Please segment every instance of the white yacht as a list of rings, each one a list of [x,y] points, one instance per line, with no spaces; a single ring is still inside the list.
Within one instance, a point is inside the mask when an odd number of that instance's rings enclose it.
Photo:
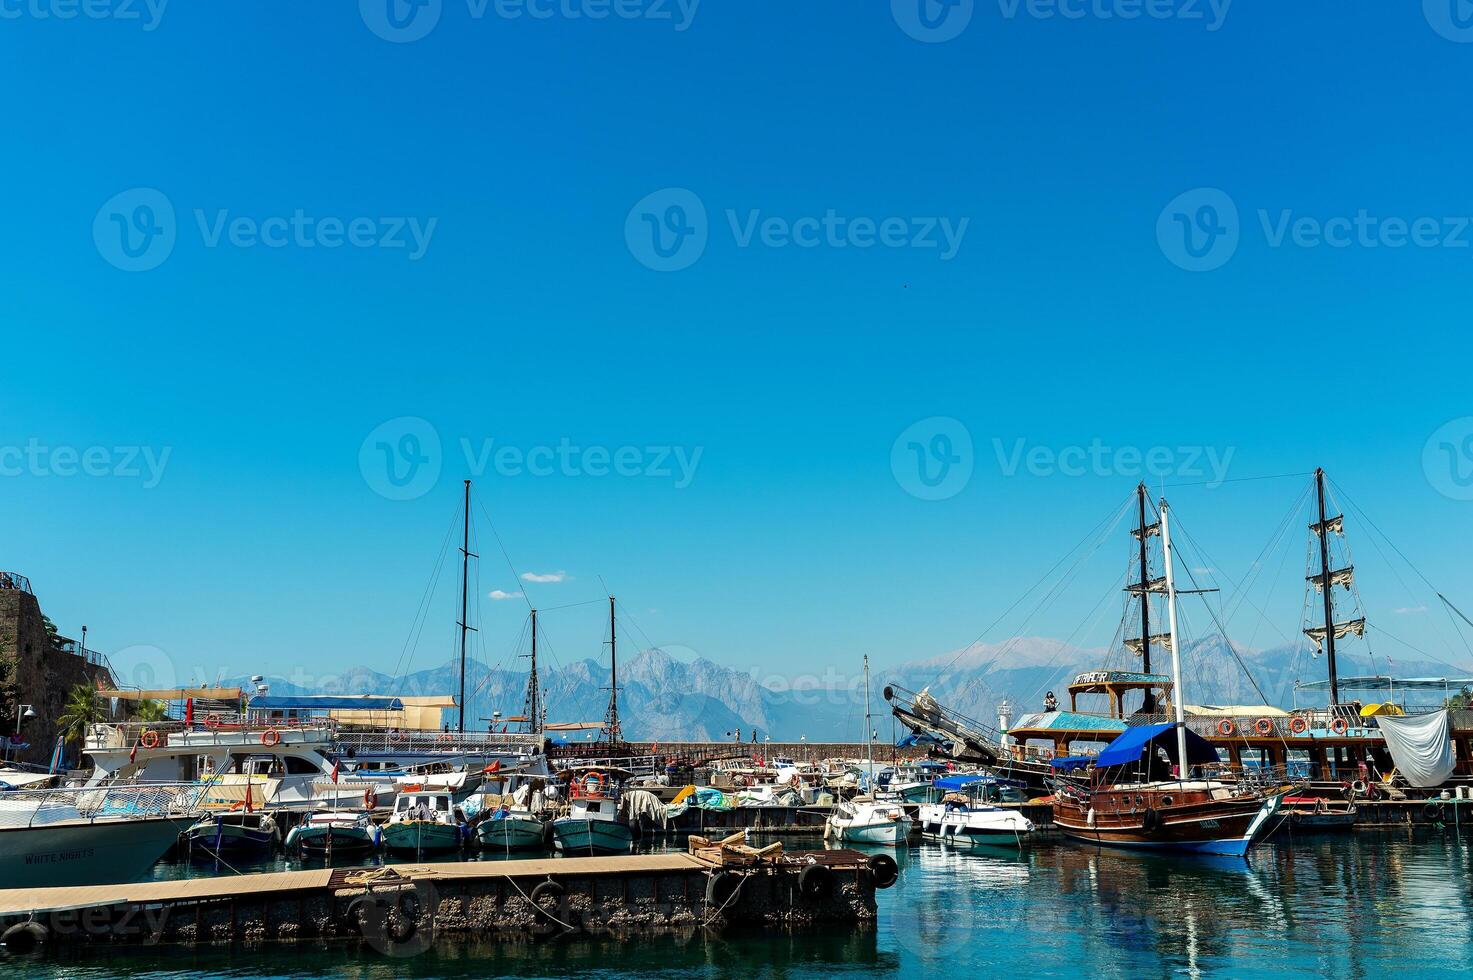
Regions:
[[[987,773],[973,773],[935,779],[934,788],[945,794],[940,802],[920,805],[918,816],[923,837],[951,845],[970,847],[985,846],[1022,847],[1035,831],[1035,825],[1020,812],[996,805],[1011,796],[1020,797],[1024,784],[1018,781],[1002,779]]]

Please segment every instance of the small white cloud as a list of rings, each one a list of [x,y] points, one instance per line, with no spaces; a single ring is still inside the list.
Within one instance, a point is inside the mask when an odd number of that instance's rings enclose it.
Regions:
[[[564,571],[560,570],[552,573],[539,573],[531,572],[523,573],[521,577],[524,581],[535,583],[559,583],[567,580],[567,576]]]
[[[1414,607],[1403,607],[1397,608],[1393,611],[1399,615],[1405,615],[1424,614],[1428,612],[1427,606],[1416,606]]]
[[[521,591],[513,592],[509,592],[499,589],[494,589],[488,595],[489,598],[495,601],[509,600],[523,598],[523,594]]]

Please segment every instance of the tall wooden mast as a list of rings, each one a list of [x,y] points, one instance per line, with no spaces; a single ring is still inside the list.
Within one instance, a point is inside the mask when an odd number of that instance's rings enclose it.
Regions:
[[[460,619],[458,624],[461,630],[459,660],[459,712],[458,731],[463,733],[465,729],[466,705],[466,667],[468,640],[468,633],[474,629],[468,625],[468,565],[471,554],[469,550],[470,508],[471,482],[468,478],[464,483],[464,514],[462,554],[462,590]]]
[[[1147,486],[1142,481],[1137,488],[1138,526],[1130,532],[1137,540],[1137,561],[1140,579],[1126,583],[1126,592],[1140,600],[1141,634],[1140,639],[1126,638],[1124,642],[1127,648],[1139,654],[1142,659],[1142,673],[1152,673],[1151,645],[1169,646],[1172,640],[1169,633],[1151,634],[1150,594],[1163,592],[1166,587],[1165,578],[1151,578],[1149,563],[1149,539],[1162,533],[1162,523],[1148,523]],[[1155,692],[1147,687],[1141,711],[1153,714],[1157,706]]]

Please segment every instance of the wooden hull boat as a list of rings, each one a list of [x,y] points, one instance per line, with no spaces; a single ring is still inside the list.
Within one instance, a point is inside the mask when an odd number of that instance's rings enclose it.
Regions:
[[[1053,805],[1053,821],[1061,833],[1073,839],[1099,845],[1128,848],[1170,850],[1220,855],[1244,856],[1255,841],[1275,826],[1271,819],[1281,808],[1283,795],[1239,794],[1226,784],[1200,781],[1144,784],[1125,784],[1056,795]]]

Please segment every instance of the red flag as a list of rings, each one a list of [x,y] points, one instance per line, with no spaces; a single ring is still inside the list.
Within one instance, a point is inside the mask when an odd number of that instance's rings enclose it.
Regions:
[[[253,812],[253,785],[247,782],[245,789],[245,812],[249,813]]]
[[[339,762],[335,760],[334,763],[331,774],[331,779],[334,784],[338,783],[339,779]]]
[[[135,762],[138,749],[138,744],[136,740],[130,752],[129,762],[131,764]]]
[[[194,717],[194,709],[193,698],[186,698],[186,712],[184,721],[186,726],[192,726]]]

